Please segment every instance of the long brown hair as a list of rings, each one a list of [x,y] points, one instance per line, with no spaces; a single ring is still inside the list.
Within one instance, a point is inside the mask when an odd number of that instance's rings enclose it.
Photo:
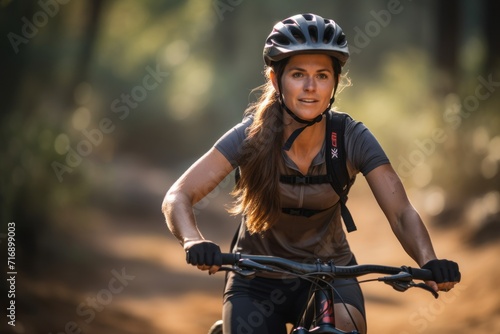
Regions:
[[[281,80],[285,68],[290,58],[285,58],[284,60],[277,62],[266,68],[266,83],[259,88],[262,92],[257,102],[250,105],[245,112],[246,115],[253,115],[253,121],[247,130],[247,136],[241,148],[241,160],[239,161],[240,177],[232,193],[236,199],[233,206],[228,212],[236,215],[241,213],[245,218],[248,231],[252,234],[266,231],[278,220],[281,213],[281,207],[279,187],[279,168],[282,161],[283,129],[283,114],[279,100],[278,94],[272,84],[270,77],[273,70],[277,79]],[[340,76],[340,66],[337,59],[332,57],[337,86]]]

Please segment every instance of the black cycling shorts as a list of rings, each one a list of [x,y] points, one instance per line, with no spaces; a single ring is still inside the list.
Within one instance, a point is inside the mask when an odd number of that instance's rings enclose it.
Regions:
[[[297,278],[281,279],[257,277],[250,279],[243,278],[231,272],[228,276],[224,294],[223,316],[224,320],[224,333],[243,334],[257,333],[262,334],[271,334],[286,333],[286,323],[295,323],[302,313],[309,298],[311,283]],[[363,294],[356,279],[335,279],[333,285],[336,289],[333,302],[349,304],[357,308],[366,320]]]

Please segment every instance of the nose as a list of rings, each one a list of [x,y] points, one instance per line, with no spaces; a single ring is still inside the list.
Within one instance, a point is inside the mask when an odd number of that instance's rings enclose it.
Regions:
[[[307,77],[304,81],[304,91],[314,91],[316,88],[316,82],[313,77]]]

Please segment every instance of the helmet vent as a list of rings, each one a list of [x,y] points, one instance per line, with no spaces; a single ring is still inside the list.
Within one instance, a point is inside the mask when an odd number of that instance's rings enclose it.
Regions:
[[[297,26],[293,25],[294,26],[290,26],[289,29],[290,32],[293,36],[296,39],[297,43],[302,44],[306,42],[306,39],[303,33]]]
[[[308,21],[313,21],[314,17],[312,14],[303,14],[302,16]]]
[[[323,43],[327,44],[331,44],[332,41],[334,37],[335,33],[333,26],[330,24],[331,25],[327,25],[325,29],[323,39]]]
[[[309,25],[308,30],[311,40],[313,43],[317,43],[318,41],[318,31],[316,26],[310,26]]]
[[[273,39],[275,44],[276,43],[278,45],[290,45],[290,39],[289,39],[281,34],[276,34],[276,35]]]
[[[341,34],[340,34],[337,40],[337,44],[339,45],[343,45],[346,44],[346,37],[344,33],[343,33]]]

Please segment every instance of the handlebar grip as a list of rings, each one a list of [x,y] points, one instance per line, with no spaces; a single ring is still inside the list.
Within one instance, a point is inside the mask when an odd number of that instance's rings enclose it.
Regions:
[[[410,269],[410,273],[414,279],[417,279],[426,281],[430,281],[434,280],[433,275],[431,271],[427,269],[411,268]]]
[[[235,264],[240,260],[241,256],[241,254],[237,253],[223,253],[221,254],[222,258],[222,265],[231,265]]]

